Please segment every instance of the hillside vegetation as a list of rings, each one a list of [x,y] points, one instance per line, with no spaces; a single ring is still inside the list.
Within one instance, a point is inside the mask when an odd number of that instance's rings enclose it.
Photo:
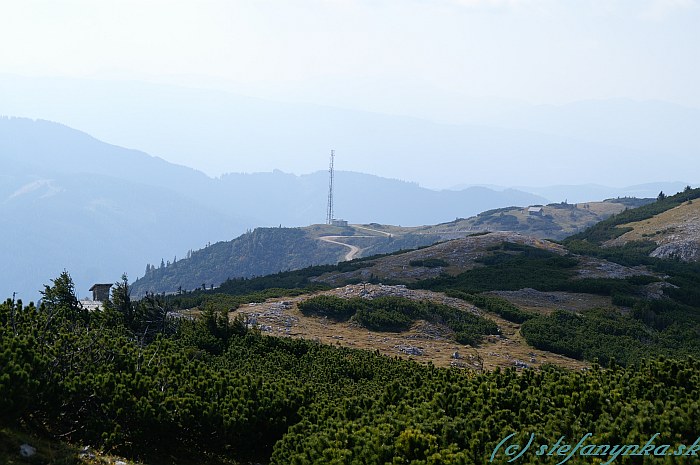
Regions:
[[[305,268],[316,265],[336,264],[344,259],[347,249],[343,246],[318,240],[324,236],[341,236],[346,243],[359,245],[369,253],[383,253],[429,245],[441,239],[436,235],[418,235],[410,234],[391,236],[377,234],[367,237],[367,233],[350,227],[345,228],[325,225],[315,225],[304,228],[258,228],[230,241],[220,242],[190,253],[181,261],[162,263],[159,267],[148,265],[146,274],[133,283],[133,293],[140,296],[149,292],[168,293],[205,288],[217,287],[229,279],[249,278]]]
[[[700,261],[700,202],[689,201],[646,219],[621,225],[621,229],[631,229],[617,238],[605,242],[604,246],[622,246],[631,242],[651,241],[658,246],[650,253],[651,257],[677,259],[684,261]]]
[[[242,277],[246,278],[271,274],[292,269],[304,268],[316,264],[337,263],[343,255],[340,248],[312,238],[301,228],[258,228],[231,241],[215,243],[197,251],[191,252],[185,259],[155,267],[149,267],[144,277],[133,283],[132,291],[137,295],[144,295],[148,292],[171,292],[218,286],[230,277]]]
[[[496,448],[511,433],[518,442],[553,443],[562,436],[578,439],[591,432],[591,444],[643,444],[658,432],[657,441],[684,453],[696,440],[700,414],[697,389],[700,377],[700,264],[649,257],[649,244],[601,247],[622,225],[672,209],[673,197],[619,215],[562,245],[513,233],[481,234],[420,249],[253,278],[229,280],[219,288],[132,300],[127,277],[118,282],[103,310],[90,313],[79,307],[71,277],[65,272],[44,289],[41,306],[9,300],[0,305],[0,429],[89,445],[147,463],[373,464],[406,463],[414,465],[505,463],[511,458]],[[292,336],[294,312],[301,310],[332,333],[336,325],[385,339],[420,326],[429,334],[444,327],[461,343],[465,353],[529,344],[538,357],[546,352],[588,361],[590,369],[574,371],[539,362],[533,370],[525,363],[490,370],[471,355],[449,369],[386,356],[375,350],[361,350],[316,342],[312,334],[301,338],[263,335],[264,328],[238,311],[270,298],[276,299],[274,315]],[[410,272],[410,279],[394,274],[395,286],[354,286],[360,292],[391,288],[405,297],[356,299],[329,288],[327,282],[358,281],[357,273],[391,270]],[[567,295],[610,303],[587,309],[557,308],[562,300],[552,300],[547,311],[520,308],[507,299],[518,292],[541,297]],[[519,459],[525,464],[542,463],[532,452]],[[568,463],[591,464],[591,457],[573,456]]]
[[[78,443],[85,443],[149,463],[217,463],[268,462],[272,464],[366,464],[409,463],[414,465],[483,463],[494,457],[493,463],[506,463],[509,457],[493,450],[511,433],[522,444],[534,433],[537,444],[554,443],[561,435],[576,440],[589,432],[591,444],[643,444],[657,432],[659,443],[690,446],[696,439],[700,413],[697,404],[700,363],[694,359],[644,361],[629,369],[615,367],[576,372],[549,367],[517,373],[511,369],[475,374],[378,356],[372,352],[332,347],[309,341],[264,336],[210,308],[197,321],[175,320],[144,333],[156,310],[163,311],[165,302],[157,297],[137,303],[125,300],[129,290],[120,286],[107,310],[89,314],[77,308],[70,278],[66,273],[45,288],[45,302],[39,307],[9,300],[0,306],[0,360],[4,376],[0,377],[0,424]],[[541,459],[531,452],[522,458],[522,463],[537,464]],[[571,464],[590,463],[590,457],[573,456]]]
[[[700,272],[698,265],[649,257],[650,247],[647,243],[633,243],[622,246],[600,247],[613,234],[621,235],[616,225],[628,223],[631,218],[643,219],[668,210],[683,202],[678,197],[697,192],[690,190],[680,195],[661,199],[638,209],[624,211],[581,234],[559,244],[513,233],[482,233],[416,250],[359,259],[336,266],[318,267],[279,275],[279,282],[288,289],[287,293],[311,292],[319,286],[338,286],[366,282],[407,285],[411,288],[441,292],[479,306],[492,321],[505,321],[518,326],[525,342],[535,348],[583,360],[630,365],[661,354],[674,357],[700,354]],[[545,303],[525,310],[506,301],[509,294],[529,289]],[[261,286],[275,287],[275,277],[230,282],[227,292]],[[213,290],[175,297],[187,308],[214,300]],[[561,299],[593,302],[589,305],[558,306]],[[492,293],[505,292],[498,301]]]
[[[570,245],[580,241],[584,241],[596,245],[602,245],[604,242],[612,240],[632,230],[631,226],[625,226],[626,224],[646,220],[679,206],[686,202],[691,201],[700,197],[700,188],[692,189],[689,185],[685,190],[669,197],[661,192],[656,201],[640,207],[626,210],[619,214],[611,217],[580,233],[568,237],[565,242]]]
[[[623,210],[648,203],[648,199],[622,198],[576,205],[563,203],[544,206],[536,213],[529,212],[527,207],[511,207],[483,212],[475,217],[432,226],[410,227],[376,224],[346,226],[313,225],[302,228],[258,228],[230,241],[220,242],[196,251],[190,251],[183,260],[163,261],[160,266],[148,265],[145,275],[133,284],[136,295],[143,295],[147,292],[174,292],[199,288],[217,286],[228,279],[247,278],[317,265],[334,264],[344,260],[348,249],[341,245],[319,241],[324,235],[338,242],[359,248],[359,258],[422,247],[442,241],[493,231],[511,231],[539,238],[560,239]]]
[[[497,325],[481,316],[462,311],[446,305],[441,305],[425,301],[417,302],[406,298],[394,297],[382,297],[370,300],[361,298],[345,299],[329,296],[320,296],[306,300],[299,304],[299,309],[305,314],[319,314],[335,320],[346,320],[351,318],[363,327],[378,331],[406,331],[418,320],[443,324],[455,333],[455,339],[458,343],[475,345],[481,341],[483,335],[499,333]]]

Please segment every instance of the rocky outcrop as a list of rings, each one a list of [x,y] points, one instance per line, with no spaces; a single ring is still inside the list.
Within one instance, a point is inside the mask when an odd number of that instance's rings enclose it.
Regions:
[[[668,259],[677,259],[688,262],[693,261],[700,261],[700,240],[689,239],[680,241],[663,244],[650,254],[652,257]]]

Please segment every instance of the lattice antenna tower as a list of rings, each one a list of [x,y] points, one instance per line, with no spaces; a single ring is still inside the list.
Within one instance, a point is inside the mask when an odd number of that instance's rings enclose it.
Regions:
[[[331,150],[330,158],[329,175],[329,187],[328,196],[327,215],[327,219],[326,224],[331,224],[334,218],[333,205],[333,193],[334,171],[334,150]]]

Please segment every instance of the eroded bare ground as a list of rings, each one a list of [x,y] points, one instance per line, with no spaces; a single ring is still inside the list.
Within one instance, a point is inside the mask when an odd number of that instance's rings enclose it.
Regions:
[[[245,315],[250,323],[255,325],[265,334],[315,340],[323,343],[375,351],[388,356],[397,356],[425,363],[431,362],[437,366],[455,366],[477,370],[484,369],[489,370],[499,367],[537,367],[546,362],[577,369],[587,367],[586,363],[529,347],[519,333],[519,325],[504,320],[493,314],[481,310],[461,300],[447,297],[443,294],[429,291],[407,289],[403,286],[393,286],[358,284],[323,292],[315,295],[328,294],[346,298],[357,297],[372,298],[385,295],[399,296],[419,300],[427,300],[452,306],[481,315],[496,322],[501,330],[501,335],[487,337],[478,348],[455,343],[450,328],[421,321],[416,322],[408,332],[400,333],[370,331],[352,322],[337,323],[324,317],[304,316],[297,307],[297,303],[312,297],[308,295],[291,298],[273,299],[260,303],[242,306],[229,316]]]

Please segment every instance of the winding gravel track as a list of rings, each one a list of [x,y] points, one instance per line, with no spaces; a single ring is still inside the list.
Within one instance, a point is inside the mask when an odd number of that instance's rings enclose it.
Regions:
[[[334,240],[334,239],[353,238],[357,238],[378,237],[376,236],[360,236],[357,235],[353,236],[323,236],[318,238],[325,242],[331,243],[343,246],[349,248],[350,250],[345,256],[345,261],[348,261],[354,259],[361,249],[359,247]]]

